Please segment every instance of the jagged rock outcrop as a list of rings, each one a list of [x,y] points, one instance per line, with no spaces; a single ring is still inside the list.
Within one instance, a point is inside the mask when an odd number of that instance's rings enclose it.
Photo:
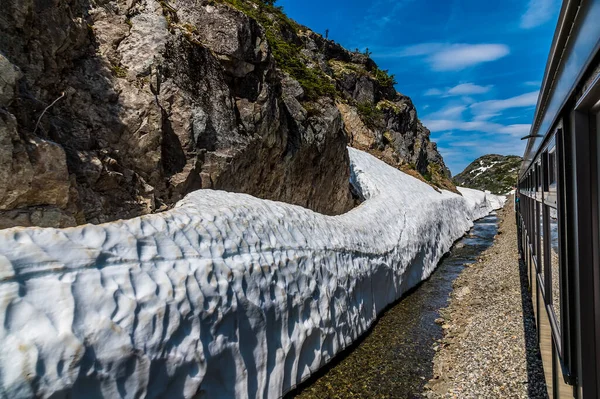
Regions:
[[[399,93],[394,88],[395,78],[379,68],[367,55],[346,50],[338,44],[302,27],[297,34],[298,39],[302,44],[302,54],[309,65],[322,71],[334,83],[336,90],[336,101],[345,125],[345,130],[351,146],[369,152],[393,166],[407,171],[414,170],[433,185],[457,192],[450,178],[451,175],[438,151],[435,143],[430,141],[430,132],[418,119],[416,110],[410,98]],[[294,33],[288,32],[288,36]]]
[[[286,97],[262,27],[253,19],[228,6],[185,1],[167,3],[152,0],[87,2],[78,0],[53,5],[35,1],[25,2],[8,0],[0,28],[2,85],[0,98],[2,110],[0,137],[11,145],[3,149],[1,162],[7,166],[0,192],[1,228],[13,224],[69,225],[85,222],[101,222],[166,209],[191,191],[201,188],[225,189],[302,205],[327,214],[345,213],[352,205],[349,187],[349,164],[341,118],[332,99],[320,99],[320,113],[310,116],[299,114]],[[62,93],[66,94],[42,118],[37,130],[34,123],[44,108]],[[55,210],[61,216],[33,220],[38,206],[45,213]]]
[[[523,159],[519,156],[504,156],[495,154],[491,154],[480,157],[467,166],[464,171],[454,177],[454,182],[458,185],[479,190],[486,190],[496,194],[506,194],[516,186],[518,179],[518,172]]]
[[[126,0],[6,1],[0,19],[0,142],[6,143],[0,151],[0,228],[18,225],[67,226],[88,222],[97,223],[168,209],[186,194],[200,188],[223,189],[301,205],[325,214],[342,214],[354,205],[349,185],[348,135],[351,145],[368,150],[394,166],[413,168],[438,186],[449,175],[427,131],[418,120],[411,100],[395,92],[391,80],[367,56],[346,50],[286,18],[279,9],[257,1]],[[356,111],[365,128],[355,130],[344,105]]]

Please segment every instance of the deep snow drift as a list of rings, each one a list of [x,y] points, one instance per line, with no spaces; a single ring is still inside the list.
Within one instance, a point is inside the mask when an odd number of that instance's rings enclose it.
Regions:
[[[420,281],[429,276],[444,253],[472,226],[472,222],[502,204],[503,199],[474,190],[462,189],[463,197],[449,192],[440,192],[364,153],[350,148],[353,181],[368,200],[342,216],[326,217],[303,208],[232,193],[204,190],[190,194],[169,212],[96,226],[90,225],[66,229],[15,228],[0,232],[0,396],[7,398],[49,397],[53,393],[69,393],[73,398],[124,397],[277,398],[319,368],[368,329],[382,309]]]

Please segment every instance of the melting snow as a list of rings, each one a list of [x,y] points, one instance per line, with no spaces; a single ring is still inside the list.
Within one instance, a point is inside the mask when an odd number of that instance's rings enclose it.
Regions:
[[[20,228],[0,230],[0,397],[21,398],[48,397],[57,392],[75,397],[226,397],[277,398],[320,368],[367,330],[382,309],[432,273],[443,254],[472,226],[474,220],[501,206],[505,199],[476,190],[460,189],[463,197],[446,191],[440,192],[361,151],[349,149],[352,166],[352,179],[367,201],[343,216],[325,216],[300,207],[227,192],[201,190],[190,194],[171,211],[112,223],[64,229]]]
[[[470,173],[471,174],[478,172],[473,178],[475,178],[477,177],[486,171],[490,169],[494,166],[499,163],[498,161],[494,161],[492,162],[487,166],[483,166],[483,161],[479,161],[481,166],[477,168],[472,170]]]

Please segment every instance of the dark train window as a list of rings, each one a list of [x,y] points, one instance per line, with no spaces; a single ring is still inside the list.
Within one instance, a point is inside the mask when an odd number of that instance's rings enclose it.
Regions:
[[[549,188],[549,184],[548,157],[548,152],[544,152],[541,157],[541,161],[540,165],[541,175],[540,184],[541,182],[541,188],[543,192],[547,192]]]
[[[561,272],[559,242],[559,222],[557,206],[557,192],[558,168],[556,152],[556,148],[552,143],[552,147],[542,156],[544,177],[543,181],[544,185],[543,212],[543,227],[540,228],[543,254],[545,263],[546,279],[544,286],[546,291],[545,300],[554,321],[555,337],[560,337],[561,333]]]
[[[529,174],[529,191],[533,191],[533,187],[535,186],[533,183],[533,169]]]
[[[545,272],[544,263],[546,254],[545,253],[545,244],[544,227],[543,206],[541,203],[536,201],[536,222],[537,224],[536,229],[538,234],[537,237],[538,250],[537,267],[538,272],[541,276],[541,280],[544,284],[541,285],[542,291],[545,295],[546,292],[545,287],[546,278],[545,280]]]
[[[538,254],[537,241],[538,243],[537,235],[538,230],[539,232],[538,224],[538,220],[536,211],[537,205],[536,207],[537,202],[535,200],[529,199],[530,207],[530,218],[531,232],[530,241],[532,249],[532,256],[534,257]],[[537,259],[536,264],[537,266]]]
[[[550,272],[551,302],[550,304],[553,310],[559,334],[561,330],[560,319],[561,315],[560,294],[560,283],[561,279],[560,274],[559,239],[559,222],[557,210],[551,207],[547,207],[549,214],[549,231],[550,237],[548,238],[550,242],[548,259],[550,264]]]
[[[556,186],[557,176],[556,151],[554,149],[549,152],[548,157],[548,180],[549,186]]]

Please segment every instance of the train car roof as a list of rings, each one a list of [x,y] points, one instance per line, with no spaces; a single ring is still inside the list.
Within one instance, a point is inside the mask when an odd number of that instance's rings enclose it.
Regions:
[[[562,6],[549,55],[532,125],[524,155],[524,161],[520,171],[520,176],[525,173],[536,156],[557,120],[561,110],[574,92],[590,64],[598,52],[600,43],[600,0],[564,0]]]

